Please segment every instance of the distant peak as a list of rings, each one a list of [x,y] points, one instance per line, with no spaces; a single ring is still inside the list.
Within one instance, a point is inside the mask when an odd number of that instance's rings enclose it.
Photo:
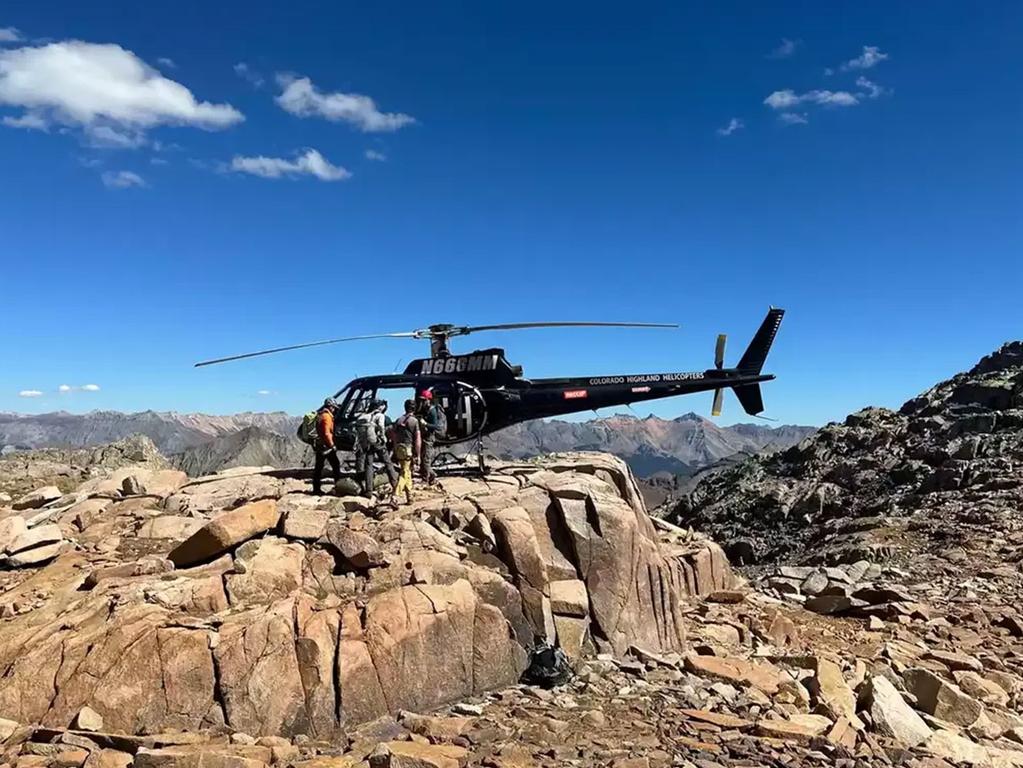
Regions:
[[[673,420],[677,423],[692,422],[702,423],[708,420],[694,412],[690,412],[677,417]]]

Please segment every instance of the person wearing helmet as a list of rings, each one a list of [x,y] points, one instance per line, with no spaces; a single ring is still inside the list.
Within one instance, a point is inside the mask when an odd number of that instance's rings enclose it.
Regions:
[[[418,411],[422,432],[422,454],[420,464],[420,476],[426,484],[433,485],[436,481],[436,473],[432,466],[436,453],[436,440],[440,437],[444,437],[447,429],[446,416],[439,404],[434,403],[434,393],[430,388],[420,392],[419,397]]]
[[[321,479],[325,464],[329,461],[333,474],[334,486],[336,490],[340,482],[341,471],[334,440],[334,422],[338,404],[333,398],[328,397],[317,413],[316,428],[315,458],[313,480],[313,494],[322,495]]]

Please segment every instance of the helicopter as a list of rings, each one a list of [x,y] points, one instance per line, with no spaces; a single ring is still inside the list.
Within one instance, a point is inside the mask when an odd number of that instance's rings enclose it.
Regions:
[[[338,338],[259,351],[199,362],[195,368],[282,352],[351,341],[385,338],[407,338],[430,341],[430,356],[411,361],[403,372],[355,378],[333,395],[339,406],[335,414],[335,437],[339,449],[354,450],[356,416],[372,408],[381,391],[411,389],[418,393],[431,389],[434,402],[444,409],[448,425],[447,434],[436,438],[437,446],[450,446],[474,440],[481,449],[483,437],[516,423],[602,408],[713,390],[712,416],[722,413],[724,389],[731,388],[747,414],[758,416],[764,408],[759,384],[776,378],[761,372],[784,315],[784,309],[771,308],[735,367],[724,367],[726,335],[717,336],[714,367],[703,371],[600,375],[585,377],[527,379],[521,366],[509,363],[502,348],[479,349],[466,354],[452,354],[448,342],[453,338],[479,332],[561,327],[678,328],[676,324],[599,322],[537,322],[471,326],[437,324],[411,331]]]

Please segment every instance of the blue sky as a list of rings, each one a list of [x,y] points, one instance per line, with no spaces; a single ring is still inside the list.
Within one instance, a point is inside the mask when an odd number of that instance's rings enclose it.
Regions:
[[[418,328],[433,322],[469,323],[575,319],[680,322],[680,331],[534,331],[461,338],[455,349],[500,345],[533,376],[704,369],[712,364],[715,334],[727,331],[734,362],[770,303],[789,310],[767,368],[780,377],[766,388],[767,415],[787,422],[822,423],[870,403],[894,406],[1012,338],[1020,338],[1023,154],[1020,149],[1023,7],[1018,3],[665,3],[365,4],[197,2],[92,4],[13,0],[0,8],[0,249],[5,331],[0,337],[0,410],[304,410],[353,376],[391,370],[424,352],[426,344],[393,340],[344,345],[195,370],[198,359],[329,337]],[[641,414],[710,413],[710,394],[641,406]],[[747,419],[729,395],[723,423]]]

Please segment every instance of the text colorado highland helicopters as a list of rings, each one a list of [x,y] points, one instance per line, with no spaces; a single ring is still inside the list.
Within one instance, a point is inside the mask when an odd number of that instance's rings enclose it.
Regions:
[[[503,349],[491,348],[453,356],[447,347],[450,338],[481,331],[506,330],[552,327],[604,327],[671,328],[679,326],[647,323],[582,322],[546,322],[469,326],[439,324],[415,331],[340,338],[278,348],[200,362],[198,367],[286,351],[349,341],[380,338],[429,339],[432,356],[412,361],[403,373],[360,377],[351,381],[334,396],[340,406],[335,419],[338,447],[349,451],[354,447],[354,419],[377,399],[379,391],[399,389],[433,390],[435,400],[447,413],[448,433],[436,443],[445,446],[477,439],[510,425],[530,420],[711,390],[715,392],[711,415],[720,415],[724,388],[732,388],[747,414],[756,415],[764,410],[759,383],[776,378],[761,371],[785,311],[772,307],[735,368],[724,368],[725,335],[718,335],[715,354],[715,367],[704,371],[535,379],[524,378],[522,367],[508,362]]]

